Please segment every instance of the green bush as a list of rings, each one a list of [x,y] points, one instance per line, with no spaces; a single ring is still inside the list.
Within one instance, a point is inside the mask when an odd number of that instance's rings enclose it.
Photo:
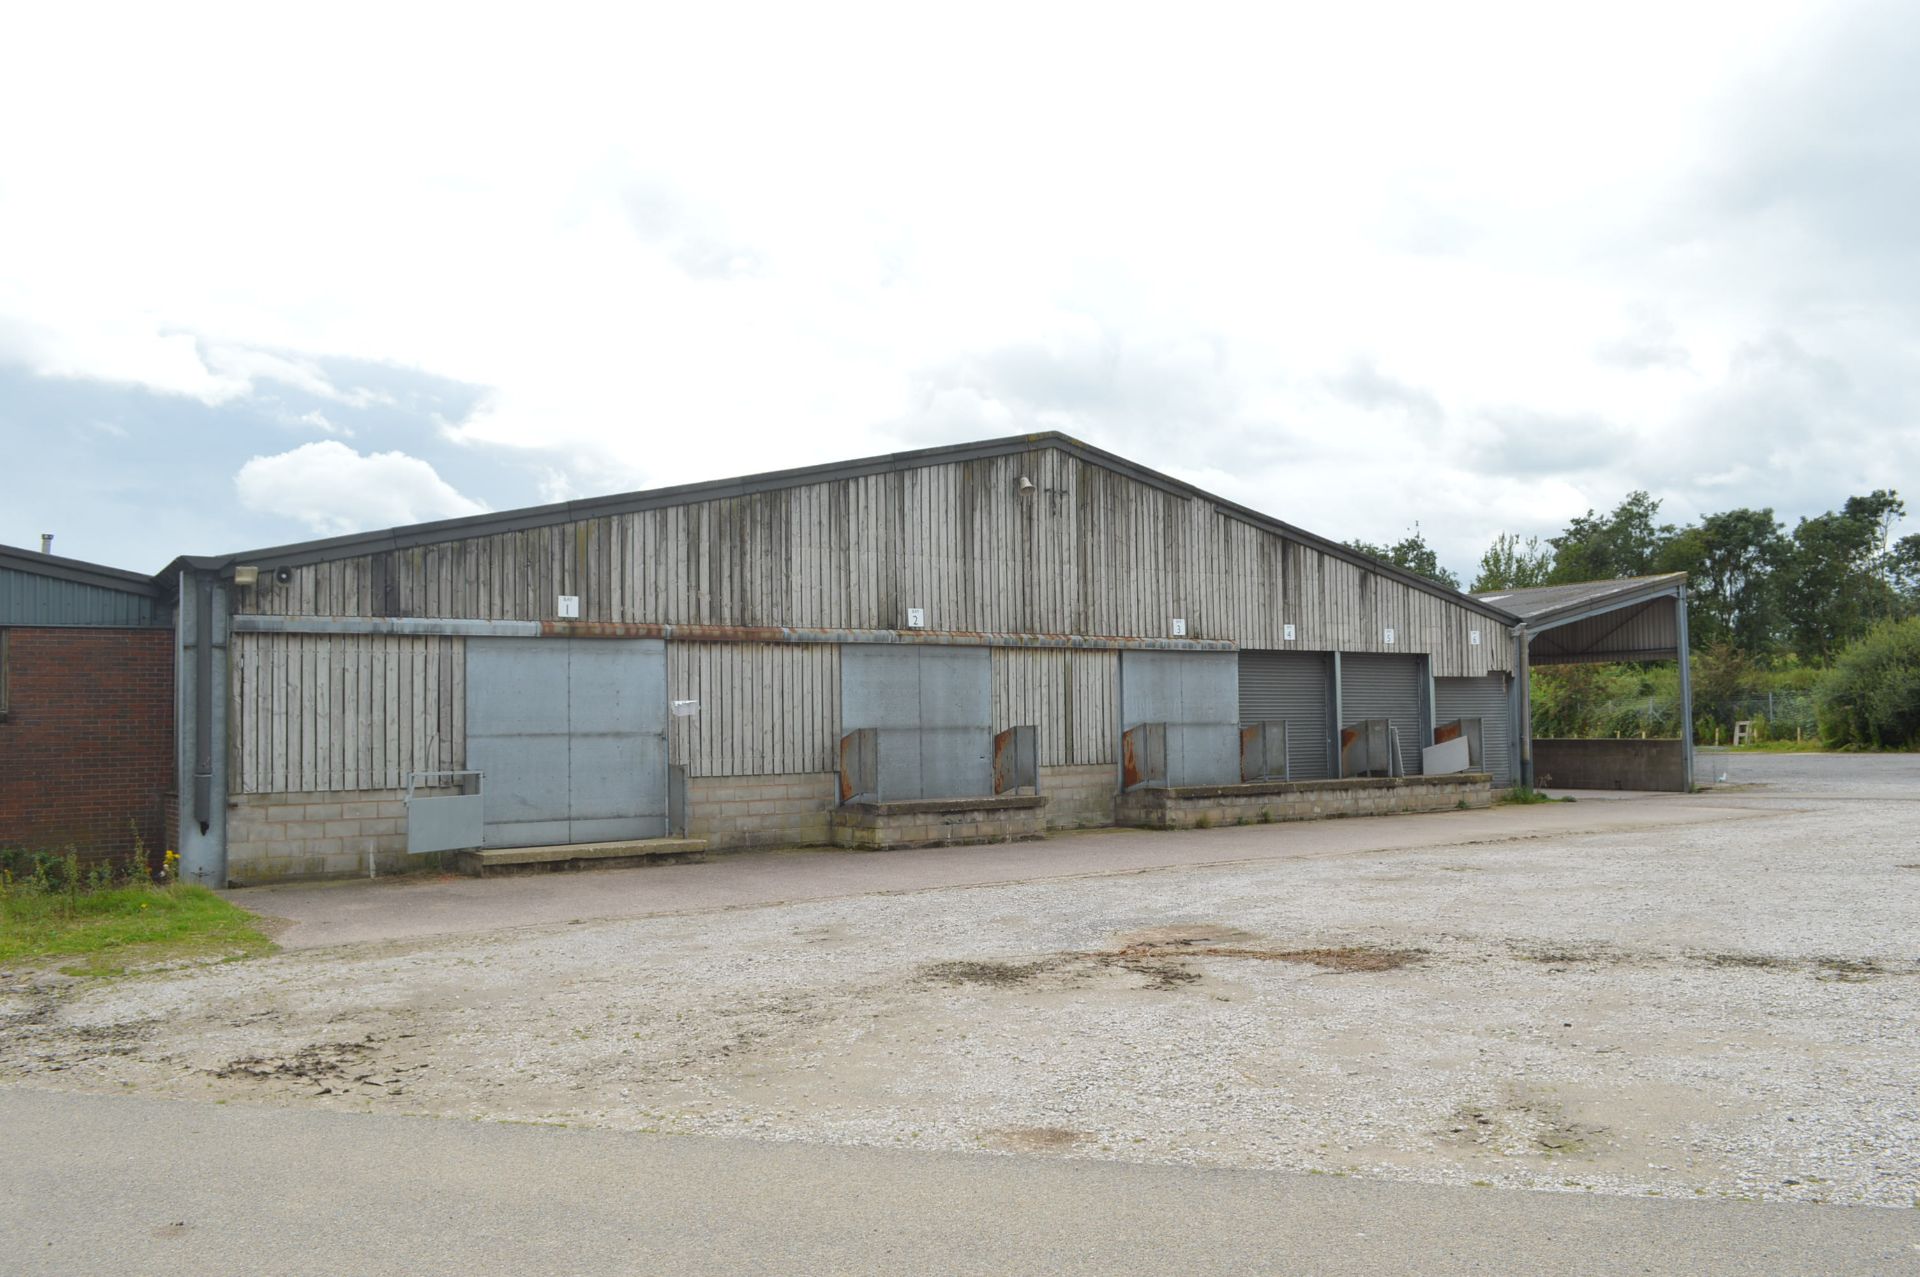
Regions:
[[[1909,748],[1920,744],[1920,617],[1903,621],[1883,623],[1840,653],[1832,669],[1815,686],[1820,733],[1829,746],[1862,746],[1874,748]]]

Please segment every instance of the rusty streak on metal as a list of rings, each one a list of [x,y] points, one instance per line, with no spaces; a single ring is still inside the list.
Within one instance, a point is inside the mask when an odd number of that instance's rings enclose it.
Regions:
[[[750,626],[568,620],[539,621],[541,637],[593,639],[648,638],[697,642],[748,642],[806,644],[908,644],[1066,649],[1129,649],[1234,652],[1238,645],[1222,640],[1077,635],[1052,633],[1005,633],[947,630],[887,630],[817,627]]]

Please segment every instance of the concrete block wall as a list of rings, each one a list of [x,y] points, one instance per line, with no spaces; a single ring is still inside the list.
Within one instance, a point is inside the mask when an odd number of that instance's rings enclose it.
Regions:
[[[1022,795],[975,799],[929,800],[850,804],[836,808],[831,819],[834,844],[855,850],[881,850],[1018,841],[1045,837],[1047,800],[1044,796]]]
[[[1110,763],[1093,765],[1048,767],[1040,768],[1040,792],[1047,797],[1046,822],[1048,828],[1095,828],[1112,826],[1115,822],[1115,810],[1119,781],[1116,767]]]
[[[230,881],[247,884],[294,879],[366,875],[368,848],[372,848],[376,872],[387,873],[420,868],[421,860],[406,853],[406,808],[401,790],[358,791],[241,795],[230,801],[228,817],[228,872]]]
[[[1537,739],[1532,743],[1535,787],[1546,788],[1682,792],[1686,789],[1686,743],[1678,739]]]
[[[705,840],[711,850],[804,845],[824,845],[830,841],[830,817],[838,801],[838,776],[831,772],[738,777],[695,777],[688,780],[688,837]]]
[[[1117,807],[1120,824],[1169,829],[1442,811],[1462,807],[1485,808],[1492,802],[1491,777],[1483,773],[1465,773],[1434,777],[1380,778],[1194,787],[1181,789],[1143,788],[1124,793]]]

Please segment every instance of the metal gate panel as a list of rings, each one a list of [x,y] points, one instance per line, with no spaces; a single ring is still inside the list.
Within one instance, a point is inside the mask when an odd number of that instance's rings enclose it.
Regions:
[[[918,736],[921,710],[919,648],[903,646],[855,645],[843,647],[841,655],[842,732],[871,727],[876,730],[876,795],[891,799],[917,797],[921,791],[921,755]]]
[[[467,693],[468,767],[484,773],[484,846],[532,846],[664,836],[667,825],[666,682],[664,643],[659,640],[588,640],[477,638],[469,639]]]
[[[1130,651],[1121,653],[1122,730],[1153,721],[1166,724],[1166,783],[1170,786],[1239,783],[1239,762],[1237,653]]]
[[[878,732],[877,791],[881,801],[992,795],[991,656],[989,649],[913,645],[847,645],[841,655],[842,731],[873,728]]]
[[[570,842],[567,643],[546,639],[474,638],[467,643],[467,766],[484,774],[485,840],[487,846],[549,845]]]
[[[570,650],[569,671],[569,842],[665,837],[667,830],[667,682],[665,644],[660,640],[593,640],[563,640]]]
[[[1403,775],[1420,774],[1420,750],[1432,741],[1426,735],[1426,702],[1423,657],[1343,652],[1341,660],[1343,727],[1370,718],[1387,718],[1397,733]]]
[[[1289,774],[1295,780],[1324,779],[1331,777],[1329,712],[1330,672],[1326,654],[1314,652],[1242,651],[1239,662],[1239,715],[1241,723],[1284,721],[1288,724],[1287,743]]]
[[[993,794],[991,706],[991,652],[983,648],[920,647],[921,767],[921,798],[975,797]]]
[[[1513,784],[1513,745],[1511,689],[1506,675],[1498,673],[1479,678],[1436,678],[1435,683],[1435,713],[1438,724],[1461,718],[1478,717],[1482,722],[1482,755],[1486,770],[1492,774],[1494,787],[1503,788]]]

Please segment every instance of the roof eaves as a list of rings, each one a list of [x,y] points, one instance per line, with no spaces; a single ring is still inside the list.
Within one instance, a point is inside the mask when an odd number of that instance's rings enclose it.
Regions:
[[[154,578],[140,573],[100,564],[43,553],[19,547],[0,545],[0,566],[40,576],[150,597],[158,597],[160,593]]]

